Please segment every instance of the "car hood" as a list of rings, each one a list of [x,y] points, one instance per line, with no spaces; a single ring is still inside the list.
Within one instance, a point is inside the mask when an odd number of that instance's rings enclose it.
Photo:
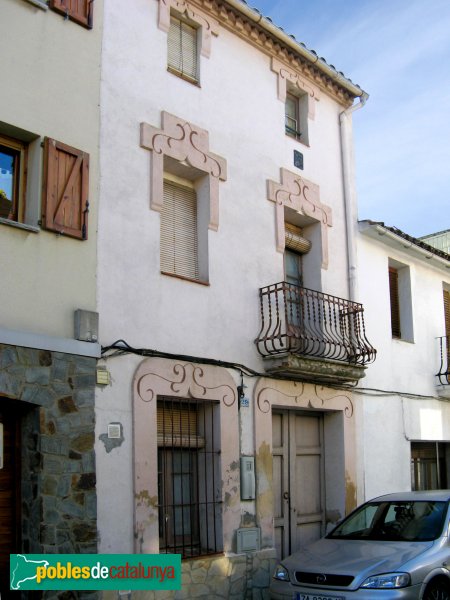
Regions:
[[[304,550],[295,553],[282,561],[283,565],[290,571],[299,571],[323,574],[350,575],[356,578],[354,584],[359,583],[370,575],[397,571],[401,571],[403,565],[425,551],[432,546],[434,542],[391,542],[371,540],[344,540],[324,538],[306,547]]]

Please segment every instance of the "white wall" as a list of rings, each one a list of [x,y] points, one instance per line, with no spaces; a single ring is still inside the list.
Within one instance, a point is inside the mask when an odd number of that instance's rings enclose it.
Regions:
[[[260,329],[259,288],[283,280],[283,255],[276,250],[274,203],[267,199],[267,179],[279,182],[281,166],[320,186],[320,201],[333,209],[333,228],[328,228],[330,267],[315,274],[322,291],[348,298],[345,232],[338,116],[343,108],[323,92],[316,106],[315,120],[309,123],[310,148],[299,143],[284,134],[284,104],[277,97],[277,75],[270,70],[270,57],[221,27],[212,41],[211,58],[201,57],[200,86],[195,86],[167,72],[167,34],[157,28],[157,1],[134,0],[126,12],[114,0],[106,0],[103,49],[101,139],[101,190],[99,244],[98,292],[102,345],[124,338],[130,345],[168,352],[238,362],[263,372],[264,366],[253,342]],[[220,184],[219,231],[209,231],[209,287],[160,274],[159,254],[160,214],[150,209],[150,152],[139,147],[139,126],[142,121],[159,128],[163,109],[208,131],[210,150],[227,160],[228,179]],[[132,517],[131,380],[136,359],[119,357],[106,361],[112,375],[112,384],[97,393],[97,457],[99,504],[100,551],[129,551],[132,546]],[[112,416],[124,422],[124,444],[108,453],[99,438]],[[243,453],[254,453],[250,408],[240,424],[247,429],[241,440]],[[293,164],[293,149],[304,153],[304,171],[296,170]],[[252,382],[249,386],[247,395],[251,398]]]
[[[285,167],[320,185],[322,202],[333,207],[334,227],[328,228],[330,245],[330,268],[321,273],[323,291],[347,297],[345,242],[338,117],[341,107],[323,93],[316,105],[316,118],[310,124],[310,149],[284,135],[284,104],[277,99],[277,75],[270,70],[270,58],[221,27],[218,38],[213,36],[211,58],[201,58],[200,88],[166,72],[167,34],[157,28],[157,2],[133,2],[133,9],[124,13],[116,3],[109,1],[106,5],[102,102],[102,191],[99,254],[99,301],[102,343],[108,343],[125,336],[131,345],[242,362],[257,368],[261,367],[253,342],[259,330],[258,288],[283,279],[283,260],[275,245],[275,205],[267,199],[267,179],[279,181],[281,167]],[[149,209],[150,196],[149,175],[150,152],[139,147],[139,123],[144,122],[160,127],[161,110],[168,111],[209,131],[210,150],[227,159],[228,179],[220,184],[219,232],[209,231],[209,288],[161,275],[159,271],[159,213]],[[305,154],[305,170],[297,172],[293,164],[294,147]]]
[[[73,337],[73,311],[78,308],[96,310],[96,240],[98,193],[98,162],[100,52],[102,21],[102,2],[95,2],[94,29],[88,30],[50,10],[44,11],[22,0],[3,0],[1,8],[0,51],[5,63],[2,72],[2,92],[0,98],[0,121],[37,135],[34,170],[30,168],[28,183],[28,203],[33,203],[34,220],[31,224],[35,226],[40,215],[40,191],[42,179],[42,155],[39,145],[46,135],[90,154],[89,225],[89,240],[81,242],[44,231],[33,233],[0,224],[1,281],[0,292],[0,327],[64,337]]]
[[[370,498],[378,494],[411,489],[410,454],[411,441],[450,441],[450,407],[448,402],[438,399],[436,374],[439,368],[439,354],[438,337],[444,335],[444,314],[442,292],[444,282],[450,283],[449,271],[435,266],[432,261],[425,261],[410,251],[383,243],[385,239],[375,240],[360,234],[358,241],[359,274],[358,279],[360,300],[364,305],[367,337],[378,351],[375,363],[369,366],[365,377],[360,383],[359,469],[363,476],[360,491],[363,497]],[[389,261],[408,266],[410,275],[414,341],[394,340],[391,333],[388,269]]]

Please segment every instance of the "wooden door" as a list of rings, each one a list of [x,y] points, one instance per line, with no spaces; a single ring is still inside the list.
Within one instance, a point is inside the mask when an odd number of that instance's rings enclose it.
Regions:
[[[3,465],[0,471],[0,590],[3,597],[9,597],[9,554],[19,552],[20,548],[19,542],[20,526],[20,475],[21,471],[20,464],[20,419],[9,406],[4,398],[0,398],[0,422],[3,427]]]
[[[324,505],[323,428],[322,415],[315,413],[308,414],[295,411],[278,411],[273,413],[273,476],[275,547],[280,558],[292,553],[309,543],[318,539],[324,534]]]

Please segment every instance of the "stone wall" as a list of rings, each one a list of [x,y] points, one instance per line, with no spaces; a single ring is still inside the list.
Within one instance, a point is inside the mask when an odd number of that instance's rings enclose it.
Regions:
[[[22,551],[26,553],[95,553],[97,549],[97,523],[96,476],[94,446],[95,424],[95,359],[43,350],[0,345],[0,401],[8,399],[17,402],[17,412],[22,412]]]
[[[265,600],[269,598],[269,593],[268,589],[271,575],[275,566],[276,557],[274,549],[266,549],[258,552],[237,555],[204,557],[200,559],[182,561],[182,589],[177,591],[136,591],[124,596],[120,596],[121,600],[188,600],[192,599],[201,600]],[[115,591],[102,592],[102,600],[118,600],[120,595]]]

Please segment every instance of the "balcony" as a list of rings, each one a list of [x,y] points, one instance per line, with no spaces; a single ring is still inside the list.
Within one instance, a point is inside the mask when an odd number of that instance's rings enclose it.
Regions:
[[[376,359],[376,351],[365,337],[364,310],[362,304],[284,282],[280,282],[260,289],[261,330],[255,342],[259,352],[265,359],[267,373],[293,379],[299,379],[316,383],[355,383],[364,376],[365,366]]]
[[[437,374],[438,379],[441,386],[446,386],[450,385],[450,336],[443,336],[438,338],[439,342],[440,352],[440,366],[439,371]]]

